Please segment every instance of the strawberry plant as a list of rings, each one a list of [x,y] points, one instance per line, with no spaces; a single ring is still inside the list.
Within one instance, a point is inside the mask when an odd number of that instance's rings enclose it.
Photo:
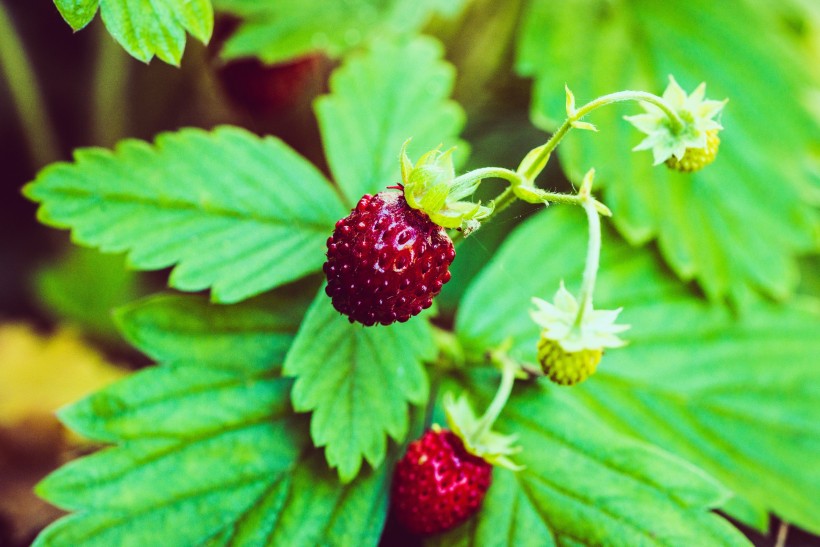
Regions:
[[[162,127],[142,139],[126,134],[111,148],[79,146],[62,162],[38,147],[47,132],[15,90],[11,94],[40,170],[22,189],[43,225],[70,231],[73,244],[125,257],[130,274],[116,263],[66,261],[80,276],[72,285],[49,271],[50,300],[114,344],[97,310],[64,296],[115,279],[129,300],[134,294],[134,271],[157,271],[165,289],[115,307],[113,321],[126,342],[153,362],[59,410],[59,420],[85,442],[85,455],[56,468],[35,487],[39,496],[68,513],[39,532],[35,545],[453,545],[746,545],[793,525],[807,538],[820,532],[820,429],[820,316],[815,269],[802,258],[818,251],[818,113],[811,105],[820,83],[817,10],[796,0],[785,7],[749,2],[521,1],[499,8],[486,1],[356,2],[217,0],[139,2],[55,0],[56,9],[74,31],[93,23],[138,61],[182,65],[196,58],[197,83],[217,96],[208,112],[251,97],[229,121],[200,116],[190,127]],[[262,115],[287,115],[300,91],[314,100],[312,125],[269,135]],[[210,51],[186,42],[186,34],[206,44],[214,31],[214,9],[227,31]],[[17,40],[0,4],[0,32]],[[479,61],[470,54],[472,40],[485,45]],[[787,28],[788,19],[801,21],[803,35]],[[288,80],[282,88],[258,77]]]

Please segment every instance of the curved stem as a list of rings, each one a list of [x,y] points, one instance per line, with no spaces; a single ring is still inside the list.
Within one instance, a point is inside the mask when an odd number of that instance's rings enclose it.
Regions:
[[[453,186],[466,186],[480,181],[487,178],[497,178],[505,180],[514,185],[522,183],[522,177],[517,173],[508,169],[496,167],[486,167],[470,171],[455,178],[452,183]]]
[[[652,104],[661,109],[668,117],[672,125],[672,132],[676,134],[684,129],[685,124],[674,110],[663,98],[648,92],[627,90],[609,94],[599,97],[576,110],[573,120],[577,121],[598,108],[618,102],[631,101],[644,102]]]
[[[523,186],[532,191],[536,199],[541,199],[545,203],[553,202],[567,204],[582,205],[595,216],[594,223],[600,226],[599,213],[608,216],[612,216],[608,208],[590,196],[588,191],[584,194],[573,195],[547,192],[533,187],[533,181],[539,175],[546,165],[548,158],[576,122],[600,107],[618,102],[633,101],[650,103],[661,109],[668,117],[672,126],[672,131],[676,133],[684,129],[685,124],[674,110],[662,97],[643,91],[622,91],[601,96],[571,112],[561,125],[551,136],[545,144],[531,151],[522,163],[526,162],[526,167],[518,172],[507,169],[495,167],[480,168],[461,175],[453,181],[454,186],[467,187],[477,183],[486,178],[499,178],[507,181],[511,184],[494,201],[494,209],[483,221],[488,221],[511,204],[516,198],[513,188]],[[463,232],[455,232],[452,237],[454,243],[460,242],[464,237]],[[598,233],[597,244],[600,249],[600,233]],[[594,221],[590,219],[590,230]],[[594,285],[594,275],[591,283]]]
[[[518,365],[506,357],[502,357],[502,377],[498,390],[491,403],[484,414],[479,420],[475,430],[473,433],[474,438],[479,438],[491,428],[503,409],[511,393],[518,368]]]
[[[579,121],[584,117],[600,107],[619,102],[630,101],[646,102],[654,105],[661,109],[670,120],[672,132],[676,134],[684,129],[685,124],[674,110],[662,97],[643,91],[621,91],[599,97],[577,109],[572,115],[568,116],[559,128],[552,135],[545,145],[541,147],[537,156],[529,165],[528,169],[521,175],[529,181],[534,180],[543,169],[546,160],[572,127],[573,122]]]
[[[0,1],[0,72],[7,82],[11,97],[17,110],[32,160],[39,167],[57,160],[61,157],[55,131],[47,113],[43,97],[21,39],[4,5]]]
[[[584,271],[578,312],[574,324],[574,328],[580,328],[582,324],[584,315],[588,310],[592,309],[592,302],[597,273],[599,266],[601,246],[601,230],[600,217],[593,204],[594,199],[590,196],[588,187],[583,187],[579,195],[583,199],[582,204],[587,216],[589,228],[589,237],[586,261]]]

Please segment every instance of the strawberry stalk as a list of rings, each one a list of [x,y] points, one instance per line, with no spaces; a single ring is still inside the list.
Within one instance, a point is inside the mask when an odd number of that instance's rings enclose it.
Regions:
[[[495,359],[500,362],[502,375],[499,387],[492,401],[484,414],[480,417],[475,429],[471,435],[477,439],[489,432],[503,409],[510,395],[516,378],[519,373],[519,365],[503,353],[494,354]]]
[[[593,294],[599,265],[601,248],[601,226],[599,214],[594,205],[595,201],[590,194],[595,169],[591,169],[585,176],[578,194],[587,217],[589,230],[589,236],[586,259],[580,295],[580,303],[574,324],[574,328],[580,330],[583,324],[584,315],[587,311],[592,309]]]

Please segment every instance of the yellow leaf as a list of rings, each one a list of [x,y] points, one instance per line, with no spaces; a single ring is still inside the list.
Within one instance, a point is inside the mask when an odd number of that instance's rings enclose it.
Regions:
[[[24,324],[1,324],[0,329],[0,427],[12,427],[22,422],[53,414],[59,407],[76,400],[123,376],[124,372],[107,362],[102,355],[83,341],[75,330],[68,328],[59,328],[55,333],[47,335],[38,334],[31,326]]]

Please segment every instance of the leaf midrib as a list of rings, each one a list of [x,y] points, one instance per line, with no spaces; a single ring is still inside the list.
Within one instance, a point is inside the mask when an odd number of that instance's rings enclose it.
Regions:
[[[140,196],[118,193],[112,193],[98,194],[75,188],[64,188],[57,191],[71,197],[105,199],[105,204],[143,205],[151,206],[153,208],[166,211],[190,211],[242,221],[253,221],[268,224],[279,227],[285,227],[294,230],[294,223],[301,229],[328,234],[332,229],[332,223],[325,224],[300,218],[275,217],[267,215],[251,214],[231,209],[202,205],[177,199],[171,199],[153,200]],[[167,205],[167,207],[160,207],[160,205]]]

